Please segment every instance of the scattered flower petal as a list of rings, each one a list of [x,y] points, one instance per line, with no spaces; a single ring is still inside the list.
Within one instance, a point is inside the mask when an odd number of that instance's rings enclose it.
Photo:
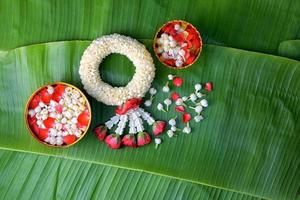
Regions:
[[[173,80],[173,82],[174,86],[179,87],[183,84],[183,79],[179,77],[175,77]]]
[[[179,97],[180,99],[180,96],[177,92],[173,92],[171,95],[171,99],[174,101],[176,101]]]
[[[185,113],[182,115],[182,119],[183,123],[186,123],[190,121],[192,117],[191,116],[189,113]]]
[[[185,110],[184,106],[176,106],[175,109],[177,112],[183,112],[181,113],[185,112]]]
[[[76,136],[74,135],[66,135],[68,136],[64,136],[63,139],[64,143],[66,143],[68,145],[74,143],[76,140]]]
[[[205,89],[206,91],[211,92],[213,90],[213,86],[212,82],[209,82],[205,83]]]

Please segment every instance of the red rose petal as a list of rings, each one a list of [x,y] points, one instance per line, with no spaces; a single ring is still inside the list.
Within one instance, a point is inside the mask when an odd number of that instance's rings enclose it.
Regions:
[[[89,123],[90,119],[90,115],[88,111],[87,110],[83,111],[78,117],[77,120],[79,124],[83,126],[87,126]]]
[[[213,90],[213,86],[212,82],[209,82],[205,83],[205,89],[209,92],[211,92]]]
[[[76,140],[76,136],[74,135],[66,135],[68,136],[64,136],[63,139],[64,143],[66,143],[68,145],[74,143]]]
[[[185,110],[184,106],[176,106],[175,109],[177,112],[183,112],[181,113],[185,112]]]
[[[30,103],[29,108],[33,109],[37,107],[38,106],[40,101],[41,101],[41,99],[39,95],[35,95],[32,99]]]
[[[39,132],[39,128],[37,124],[35,123],[31,126],[31,130],[36,134],[40,133]]]
[[[182,115],[182,119],[183,123],[186,123],[190,121],[192,117],[191,116],[189,113],[185,113]]]
[[[175,60],[173,59],[167,59],[163,61],[165,62],[164,63],[170,66],[175,66]]]
[[[54,89],[54,93],[55,92],[59,94],[63,94],[65,90],[65,86],[61,84],[57,84]]]
[[[58,104],[60,100],[62,96],[63,95],[57,92],[54,92],[52,95],[52,100],[56,101]]]
[[[77,123],[77,126],[80,130],[85,131],[87,126],[80,123]]]
[[[48,93],[46,88],[44,89],[40,92],[41,99],[44,103],[48,104],[50,102],[52,95]]]
[[[192,55],[186,60],[186,64],[190,64],[195,60],[195,56],[193,55]]]
[[[35,125],[37,120],[35,116],[34,117],[30,117],[30,116],[26,119],[28,120],[28,123],[31,127],[34,123]]]
[[[52,128],[53,127],[55,122],[55,118],[49,117],[45,120],[43,121],[45,122],[43,122],[46,128]]]
[[[183,79],[179,77],[175,77],[173,80],[173,84],[177,87],[180,87],[182,85],[183,81]]]
[[[173,92],[171,95],[171,99],[174,101],[176,101],[180,96],[177,92]]]
[[[48,129],[42,129],[40,128],[38,133],[37,134],[38,137],[42,140],[46,139],[48,136]]]

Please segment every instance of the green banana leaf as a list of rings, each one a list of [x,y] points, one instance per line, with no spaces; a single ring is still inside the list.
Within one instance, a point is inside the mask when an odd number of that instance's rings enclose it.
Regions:
[[[23,111],[27,98],[37,87],[45,83],[59,80],[72,83],[82,88],[78,73],[80,57],[90,41],[71,41],[40,44],[15,49],[11,51],[3,51],[0,55],[1,80],[0,147],[4,149],[37,153],[78,160],[86,162],[151,173],[160,176],[166,176],[202,185],[207,185],[248,195],[261,198],[284,199],[292,199],[297,197],[300,176],[299,169],[299,160],[300,125],[299,120],[300,106],[299,102],[300,90],[300,63],[289,59],[235,49],[210,45],[205,45],[200,59],[191,67],[184,70],[176,71],[163,67],[160,63],[156,63],[157,69],[156,76],[153,86],[160,90],[167,80],[167,75],[171,73],[181,76],[185,81],[183,86],[176,90],[181,94],[190,94],[193,90],[193,85],[198,82],[213,81],[215,86],[214,91],[207,96],[211,106],[204,113],[205,120],[201,124],[191,123],[193,133],[189,135],[180,134],[177,138],[169,139],[167,135],[163,135],[163,144],[156,150],[153,144],[137,149],[126,148],[116,151],[109,149],[105,144],[98,142],[90,131],[85,138],[72,148],[64,149],[54,149],[45,147],[33,140],[24,126]],[[101,66],[102,75],[106,81],[119,85],[125,84],[131,78],[133,71],[133,65],[124,56],[109,56]],[[91,98],[91,104],[93,112],[93,126],[110,118],[113,114],[114,107],[105,106]],[[167,114],[159,111],[153,106],[150,111],[156,119],[166,120],[176,115],[173,106]],[[156,103],[161,102],[168,96],[160,92],[156,98]],[[150,48],[151,42],[142,40]]]
[[[152,39],[160,26],[169,20],[180,19],[189,21],[195,25],[202,34],[205,43],[211,43],[267,53],[277,54],[280,43],[286,40],[300,39],[300,0],[294,0],[194,0],[192,1],[180,0],[91,0],[87,1],[77,0],[32,0],[0,0],[0,31],[0,49],[9,49],[30,44],[61,40],[71,40],[76,39],[80,40],[93,39],[101,35],[116,32],[131,36],[138,39]]]
[[[254,197],[238,193],[200,185],[182,180],[175,179],[168,177],[122,169],[110,166],[106,166],[85,162],[44,156],[25,153],[15,153],[11,151],[0,151],[0,177],[2,181],[0,182],[1,194],[2,199],[62,199],[209,199],[213,200],[217,199],[254,200],[259,199]]]

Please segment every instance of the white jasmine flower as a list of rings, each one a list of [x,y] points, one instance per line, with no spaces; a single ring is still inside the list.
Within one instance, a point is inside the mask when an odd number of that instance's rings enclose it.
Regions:
[[[202,89],[202,85],[198,83],[196,84],[195,85],[195,89],[196,91],[200,91]]]
[[[38,105],[34,110],[35,113],[40,113],[41,109],[40,105],[39,107]]]
[[[161,139],[159,138],[155,138],[155,145],[156,143],[155,148],[157,148],[160,143],[161,145]]]
[[[202,99],[200,102],[200,104],[204,107],[208,107],[208,101],[206,99]]]
[[[176,59],[175,64],[177,67],[181,67],[183,65],[183,61],[181,60],[177,60]]]
[[[201,115],[196,116],[194,118],[195,122],[197,122],[197,123],[203,120],[203,116]]]
[[[173,80],[174,76],[171,74],[168,75],[168,80]]]
[[[174,136],[174,132],[171,130],[169,130],[168,129],[167,134],[169,137],[173,137]]]
[[[144,104],[146,107],[150,107],[152,105],[152,101],[150,100],[146,100],[144,103]]]
[[[193,102],[195,102],[197,99],[197,97],[193,92],[190,96],[190,100]]]
[[[40,101],[42,102],[39,102],[39,107],[44,108],[46,106],[44,102]]]
[[[195,112],[197,113],[201,113],[203,109],[204,108],[200,105],[199,105],[195,107]]]
[[[176,125],[176,120],[174,118],[169,120],[169,125],[174,126]]]
[[[35,115],[35,111],[32,109],[31,108],[28,112],[28,114],[31,116],[29,117],[33,117]]]
[[[174,28],[176,31],[180,30],[180,28],[181,28],[179,24],[176,24],[175,23]]]
[[[169,129],[173,131],[173,132],[177,131],[177,130],[176,126],[171,126],[171,129]]]
[[[155,95],[157,92],[158,91],[154,88],[150,88],[149,92],[151,95]]]
[[[157,108],[160,112],[161,111],[167,112],[163,109],[163,105],[160,103],[157,104]]]
[[[184,105],[183,100],[180,98],[178,98],[175,103],[175,104],[179,106],[180,105]]]
[[[182,101],[187,101],[188,99],[188,97],[184,96],[182,97]]]
[[[170,89],[168,85],[164,86],[162,90],[163,90],[163,92],[167,93],[168,91],[169,93]]]
[[[200,92],[196,92],[196,96],[199,98],[202,98],[204,95]]]
[[[169,107],[172,103],[172,101],[168,98],[164,100],[164,104],[167,106],[167,110],[166,108],[167,112]]]
[[[47,87],[47,91],[49,94],[53,94],[54,92],[54,88],[50,85],[48,86]]]
[[[187,127],[184,127],[183,132],[184,133],[188,134],[191,133],[191,129],[188,125]]]

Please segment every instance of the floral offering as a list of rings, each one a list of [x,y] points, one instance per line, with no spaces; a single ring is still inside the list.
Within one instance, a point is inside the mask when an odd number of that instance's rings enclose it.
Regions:
[[[200,54],[202,47],[202,41],[201,37],[199,33],[194,26],[187,22],[179,20],[175,20],[167,23],[160,29],[156,35],[154,43],[154,50],[159,60],[164,64],[175,69],[182,68],[186,67],[194,63]]]
[[[27,120],[29,128],[36,138],[37,138],[42,142],[48,145],[57,146],[67,146],[73,144],[81,138],[87,130],[91,120],[89,105],[86,98],[83,95],[78,89],[70,85],[62,83],[53,84],[43,87],[35,93],[33,95],[29,101],[26,110]]]

